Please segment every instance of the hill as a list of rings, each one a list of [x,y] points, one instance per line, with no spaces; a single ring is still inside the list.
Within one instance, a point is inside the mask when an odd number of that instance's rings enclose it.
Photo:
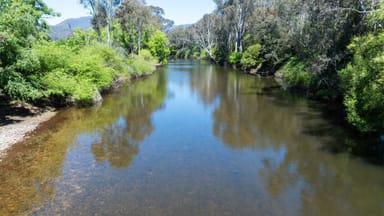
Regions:
[[[65,20],[57,25],[51,26],[51,30],[50,30],[49,34],[53,40],[57,40],[61,39],[66,38],[70,36],[74,29],[79,28],[83,30],[88,30],[92,28],[91,21],[91,17],[87,16],[88,17],[73,18]]]

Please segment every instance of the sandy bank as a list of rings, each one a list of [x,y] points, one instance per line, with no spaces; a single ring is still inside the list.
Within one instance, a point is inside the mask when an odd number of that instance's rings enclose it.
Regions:
[[[48,120],[53,117],[57,113],[54,111],[47,111],[40,113],[26,116],[12,115],[8,115],[5,117],[9,120],[12,120],[12,123],[7,124],[0,126],[0,156],[4,154],[6,150],[11,146],[21,141],[27,137],[29,133],[35,130],[39,125],[39,124]]]

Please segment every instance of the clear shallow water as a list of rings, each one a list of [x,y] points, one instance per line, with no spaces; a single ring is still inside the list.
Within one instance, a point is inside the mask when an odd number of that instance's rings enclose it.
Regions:
[[[86,109],[66,109],[42,126],[31,139],[14,147],[0,163],[0,215],[24,214],[29,215],[250,215],[384,215],[384,171],[382,167],[369,164],[363,160],[345,153],[332,153],[329,148],[351,140],[342,129],[322,117],[321,105],[276,89],[276,84],[272,79],[255,77],[231,72],[222,68],[199,62],[174,62],[153,76],[138,82],[106,97],[103,105]]]

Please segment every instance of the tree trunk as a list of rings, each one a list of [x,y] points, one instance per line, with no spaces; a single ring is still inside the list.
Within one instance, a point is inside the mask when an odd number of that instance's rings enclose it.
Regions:
[[[107,31],[108,37],[108,46],[111,47],[111,25],[109,20],[108,23]]]

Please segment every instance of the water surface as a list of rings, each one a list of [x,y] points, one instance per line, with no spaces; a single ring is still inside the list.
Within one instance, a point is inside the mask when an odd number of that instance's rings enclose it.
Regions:
[[[323,117],[322,105],[280,90],[273,79],[245,75],[204,63],[179,61],[170,64],[152,76],[106,96],[102,105],[85,109],[65,109],[44,125],[28,140],[13,147],[0,163],[0,215],[230,215],[384,215],[384,171],[382,166],[373,165],[358,157],[345,153],[336,153],[330,148],[353,140],[344,129]]]

